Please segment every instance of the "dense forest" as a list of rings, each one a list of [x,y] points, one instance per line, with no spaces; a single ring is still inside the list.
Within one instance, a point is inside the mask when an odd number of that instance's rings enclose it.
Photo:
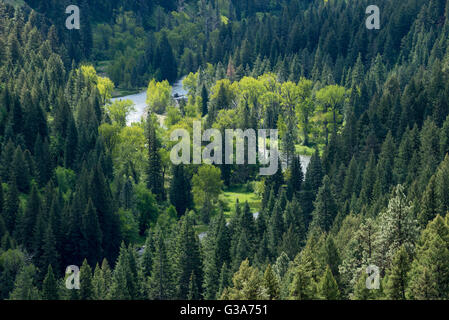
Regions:
[[[102,0],[0,1],[0,300],[286,300],[449,299],[449,79],[449,0],[375,0],[381,14],[381,29],[366,29],[366,9],[372,1],[318,0]],[[260,164],[173,164],[169,154],[175,144],[169,137],[176,128],[192,132],[194,122],[200,121],[203,129],[279,129],[282,164],[273,176],[259,176]],[[132,101],[112,99],[116,94],[147,89],[147,109],[139,122],[128,123],[128,116],[136,111]],[[66,29],[66,7],[79,1],[81,29]],[[67,266],[80,266],[80,291],[66,288]],[[367,286],[367,266],[377,266],[381,285],[374,289]],[[176,100],[172,95],[172,83],[182,77],[186,98]]]

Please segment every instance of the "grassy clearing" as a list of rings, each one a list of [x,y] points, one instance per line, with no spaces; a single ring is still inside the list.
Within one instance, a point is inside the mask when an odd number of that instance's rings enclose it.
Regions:
[[[261,204],[261,200],[259,196],[253,191],[248,191],[245,185],[239,186],[234,186],[227,189],[225,191],[221,197],[221,200],[225,203],[226,207],[225,214],[229,217],[234,210],[234,208],[237,198],[241,204],[248,202],[252,212],[256,212],[260,211]]]
[[[300,146],[299,144],[295,146],[297,154],[302,155],[312,156],[315,151],[315,149],[313,148],[301,145]]]

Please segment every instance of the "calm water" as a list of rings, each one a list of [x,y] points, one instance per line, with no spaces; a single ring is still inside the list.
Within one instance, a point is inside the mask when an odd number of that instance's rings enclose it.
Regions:
[[[127,124],[130,125],[134,122],[140,122],[141,117],[145,115],[147,106],[146,103],[147,94],[145,89],[145,91],[135,94],[117,98],[112,99],[112,101],[121,100],[131,100],[135,105],[135,111],[130,114],[127,119]],[[182,78],[176,81],[172,86],[172,96],[183,97],[187,95],[187,91],[183,89],[182,82],[186,77],[182,77]],[[300,156],[302,166],[304,174],[310,162],[310,156]],[[160,115],[158,116],[162,126],[165,118],[165,116]],[[286,164],[284,160],[281,160],[280,163],[285,171]],[[283,158],[281,153],[281,159]]]
[[[147,95],[146,90],[136,94],[115,98],[111,101],[124,100],[131,100],[135,105],[135,111],[130,114],[127,119],[127,124],[130,125],[134,122],[140,122],[142,116],[144,116],[146,112],[146,106],[147,108],[146,101]],[[173,98],[176,95],[180,97],[187,95],[187,91],[183,89],[182,82],[185,77],[183,77],[175,82],[172,87],[172,94]]]

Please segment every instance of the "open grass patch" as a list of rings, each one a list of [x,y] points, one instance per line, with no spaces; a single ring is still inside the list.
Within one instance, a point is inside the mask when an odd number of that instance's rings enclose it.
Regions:
[[[225,214],[229,217],[234,211],[235,205],[237,198],[242,205],[246,202],[248,202],[252,212],[259,212],[261,207],[261,200],[259,196],[255,192],[250,190],[244,185],[240,185],[238,186],[233,186],[225,190],[221,197],[221,201],[222,200],[226,206],[225,210]]]
[[[313,148],[301,145],[299,145],[299,144],[295,146],[296,150],[296,153],[300,155],[312,156],[315,151],[315,149]]]

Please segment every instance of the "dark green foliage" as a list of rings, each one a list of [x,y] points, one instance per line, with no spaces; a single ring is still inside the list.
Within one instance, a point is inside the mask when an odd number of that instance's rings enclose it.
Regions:
[[[148,152],[149,160],[147,170],[147,188],[156,196],[159,201],[165,199],[164,182],[162,172],[161,161],[159,153],[160,144],[156,134],[156,130],[151,113],[148,114],[147,129],[146,127],[148,142]]]
[[[187,299],[189,294],[194,294],[194,297],[199,297],[202,291],[203,271],[201,267],[202,264],[199,245],[199,240],[193,228],[192,222],[190,216],[186,216],[181,219],[179,234],[177,238],[177,264],[176,268],[177,278],[175,282],[177,283],[177,299]]]
[[[449,290],[448,221],[443,220],[449,210],[449,54],[448,45],[449,7],[446,0],[379,2],[382,29],[374,31],[364,28],[366,1],[236,0],[204,1],[84,1],[81,5],[81,30],[67,30],[64,25],[64,2],[26,0],[32,9],[0,3],[0,176],[0,299],[203,299],[234,298],[301,299],[447,299]],[[198,166],[171,166],[167,157],[170,129],[187,126],[202,115],[205,128],[283,129],[281,145],[289,168],[267,177],[257,177],[257,166],[220,165],[222,181],[230,189],[239,182],[254,187],[254,198],[263,193],[256,220],[248,203],[230,212],[221,194],[216,202],[206,198],[199,209],[192,205],[190,184]],[[160,127],[151,113],[146,121],[144,151],[136,143],[145,121],[130,128],[114,128],[97,77],[83,72],[79,62],[94,65],[113,80],[118,90],[144,87],[150,79],[174,81],[179,76],[199,71],[188,79],[188,101],[178,101],[181,121]],[[69,292],[59,289],[64,266],[81,263],[82,290]],[[333,108],[319,99],[318,90],[336,84],[347,89],[347,99]],[[366,289],[366,266],[376,264],[381,270],[381,290]],[[315,148],[304,178],[300,160],[292,155]],[[120,158],[125,139],[133,140],[125,170]],[[285,93],[286,81],[298,83],[299,92]],[[146,236],[142,258],[134,247]],[[265,88],[243,88],[261,75],[256,82]],[[311,79],[310,89],[304,89],[302,78]],[[207,230],[202,241],[195,232]],[[122,236],[129,244],[120,246]]]
[[[323,184],[320,188],[314,205],[313,218],[311,225],[311,227],[316,227],[320,228],[324,231],[329,231],[336,216],[338,208],[335,199],[333,188],[330,181],[330,179],[327,175],[323,180]]]
[[[42,298],[45,300],[59,300],[58,288],[58,284],[51,265],[49,265],[48,268],[47,274],[43,282],[42,294]]]
[[[188,177],[183,164],[173,166],[172,175],[173,176],[172,181],[170,185],[169,195],[170,201],[175,207],[179,217],[185,214],[187,209],[191,209],[193,200],[192,202],[191,186],[189,177]]]
[[[155,248],[152,259],[153,263],[151,274],[148,285],[148,293],[150,299],[161,300],[166,300],[175,297],[175,281],[173,273],[174,267],[167,256],[167,248],[161,229],[157,228],[154,235]]]

